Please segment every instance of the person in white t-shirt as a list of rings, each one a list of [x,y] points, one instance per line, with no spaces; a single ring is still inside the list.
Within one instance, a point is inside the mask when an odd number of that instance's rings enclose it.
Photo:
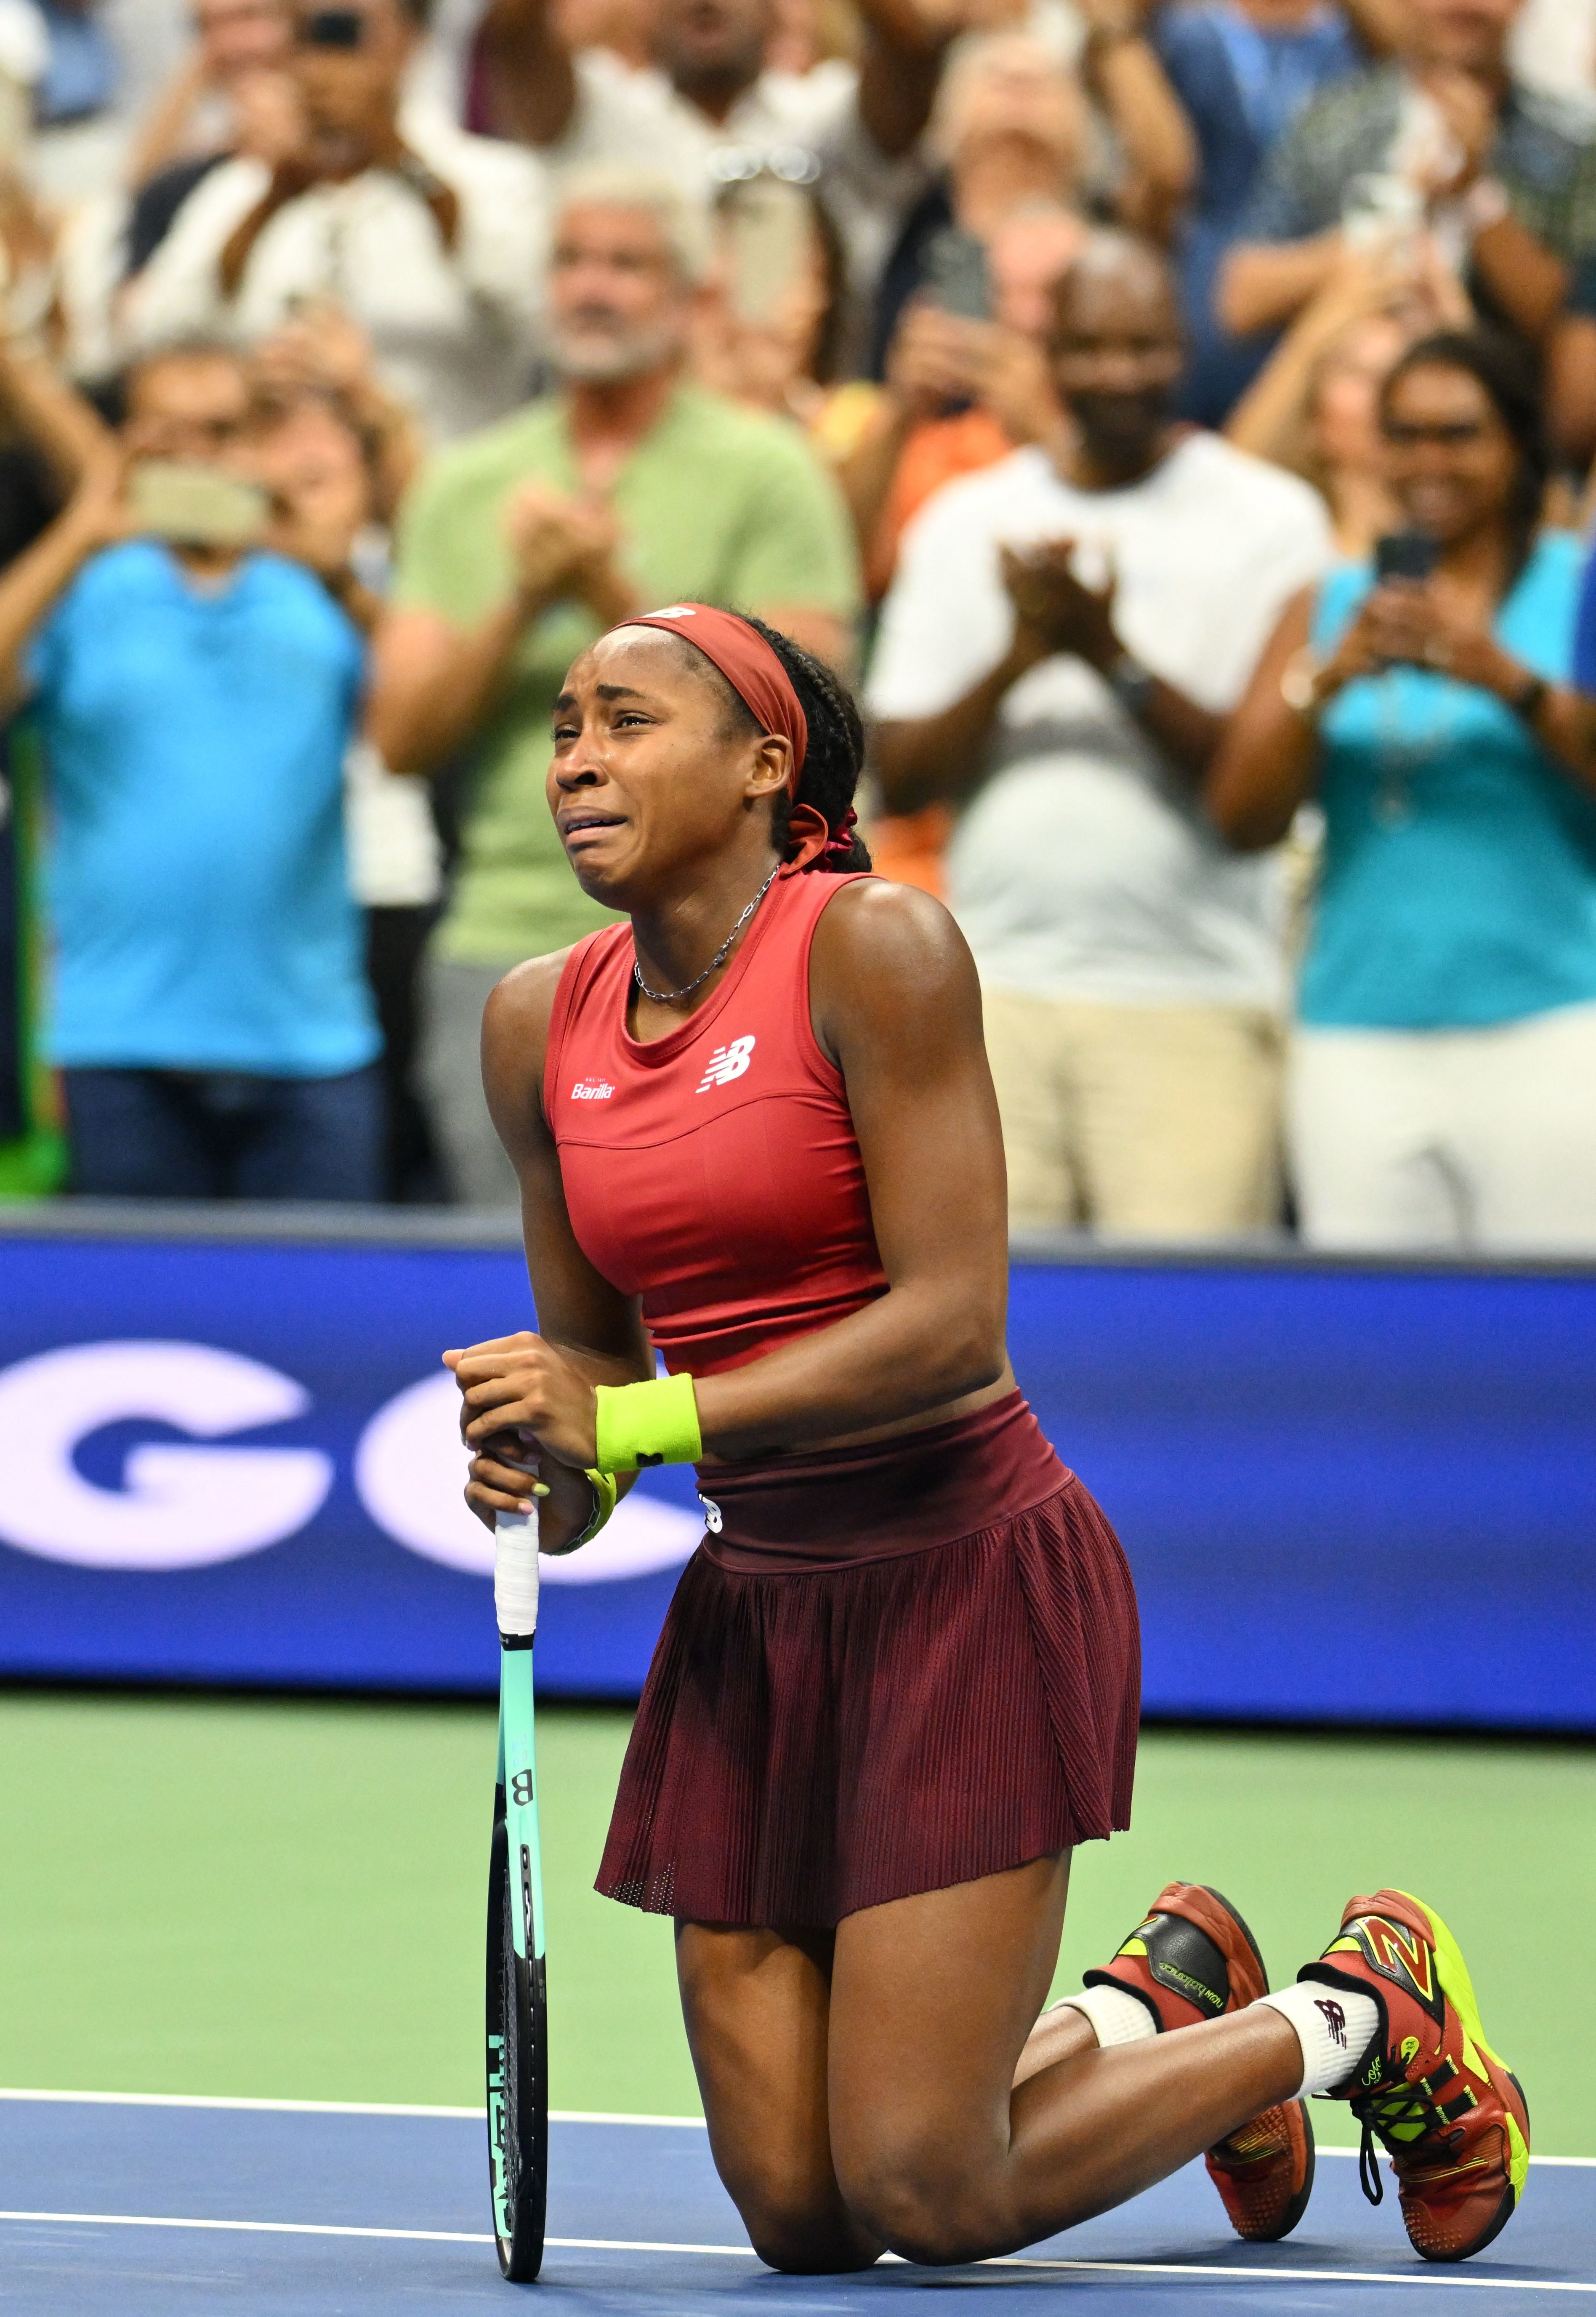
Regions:
[[[183,202],[169,232],[130,290],[126,321],[136,344],[148,345],[187,335],[229,336],[246,346],[313,304],[327,301],[355,321],[370,343],[383,385],[413,408],[433,440],[442,443],[490,424],[522,403],[538,361],[548,234],[545,173],[532,156],[494,140],[467,135],[441,117],[401,105],[405,76],[419,40],[422,0],[352,0],[334,10],[299,0],[291,67],[303,114],[299,140],[274,160],[238,156],[210,172]]]
[[[930,183],[928,166],[916,149],[930,115],[948,42],[958,28],[957,5],[936,25],[909,0],[860,0],[865,45],[860,67],[832,58],[802,74],[765,68],[775,19],[774,0],[660,0],[655,28],[655,70],[636,72],[606,49],[568,49],[548,0],[494,0],[484,20],[477,49],[478,126],[531,146],[555,169],[617,162],[662,170],[699,197],[762,166],[802,182],[814,175],[843,238],[847,262],[849,359],[864,353],[869,302],[903,218]]]
[[[1008,1150],[1012,1221],[1021,1228],[1075,1226],[1172,1238],[1244,1232],[1279,1219],[1279,1020],[1285,995],[1279,862],[1232,856],[1199,812],[1197,792],[1223,727],[1284,604],[1330,559],[1326,517],[1308,486],[1206,434],[1174,429],[1167,416],[1183,353],[1175,289],[1161,254],[1130,236],[1096,234],[1058,287],[1051,350],[1056,383],[1073,423],[1052,452],[1033,446],[941,492],[908,529],[867,693],[878,727],[878,768],[888,808],[908,811],[941,799],[963,809],[947,856],[948,896],[982,971],[989,1049]]]
[[[1589,104],[1596,98],[1596,0],[1528,0],[1513,26],[1511,52],[1513,71],[1532,85]]]

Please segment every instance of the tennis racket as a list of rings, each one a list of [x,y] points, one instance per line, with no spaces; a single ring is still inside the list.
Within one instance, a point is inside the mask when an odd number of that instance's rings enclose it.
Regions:
[[[501,1643],[498,1758],[489,1883],[486,1946],[486,2092],[490,2187],[498,2259],[504,2277],[518,2283],[536,2280],[543,2257],[548,2169],[548,2061],[544,1922],[534,1747],[533,1644],[538,1603],[537,1516],[500,1514],[496,1520],[495,1590]]]

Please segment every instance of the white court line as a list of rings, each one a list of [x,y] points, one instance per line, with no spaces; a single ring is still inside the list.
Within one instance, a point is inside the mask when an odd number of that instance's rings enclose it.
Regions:
[[[1570,2169],[1596,2169],[1596,2157],[1578,2156],[1562,2156],[1535,2153],[1529,2159],[1533,2165]],[[1321,2144],[1315,2150],[1318,2156],[1356,2159],[1360,2152],[1354,2148]]]
[[[149,2093],[136,2093],[0,2088],[0,2100],[99,2105],[125,2105],[272,2112],[341,2114],[481,2120],[486,2113],[482,2105],[468,2107]],[[703,2117],[628,2113],[550,2110],[551,2121],[704,2128]]]
[[[474,2244],[491,2244],[495,2239],[487,2233],[243,2220],[14,2210],[0,2210],[0,2222],[170,2229]]]
[[[245,2220],[14,2210],[0,2210],[0,2221],[92,2226],[123,2226],[376,2240],[488,2245],[495,2241],[491,2233]],[[570,2239],[549,2236],[544,2241],[550,2248],[624,2252],[684,2253],[756,2259],[751,2248],[647,2241]]]
[[[1360,2272],[1342,2270],[1248,2268],[1222,2264],[1177,2264],[1128,2260],[1049,2259],[1021,2256],[967,2265],[1109,2275],[1134,2274],[1282,2283],[1351,2283],[1459,2286],[1483,2289],[1538,2290],[1596,2293],[1596,2283],[1496,2277],[1423,2269],[1408,2272]],[[0,2221],[61,2225],[125,2226],[410,2241],[489,2244],[494,2239],[486,2233],[254,2221],[0,2210]],[[751,2248],[668,2241],[547,2238],[548,2249],[631,2253],[671,2253],[755,2259]]]
[[[342,2114],[481,2120],[484,2107],[389,2103],[320,2101],[223,2096],[114,2092],[0,2088],[0,2100],[207,2108],[269,2112]],[[550,2121],[704,2129],[703,2117],[631,2113],[550,2109]],[[1532,2154],[1531,2164],[1565,2168],[1596,2169],[1596,2157],[1545,2155]],[[1316,2152],[1320,2157],[1356,2158],[1358,2150],[1321,2144]]]
[[[1409,2272],[1376,2272],[1142,2262],[1131,2260],[1099,2261],[1008,2257],[986,2265],[1055,2270],[1139,2274],[1199,2278],[1217,2277],[1256,2283],[1358,2283],[1361,2284],[1465,2286],[1479,2289],[1550,2291],[1596,2294],[1596,2282],[1524,2279],[1460,2274],[1454,2266],[1427,2267]]]

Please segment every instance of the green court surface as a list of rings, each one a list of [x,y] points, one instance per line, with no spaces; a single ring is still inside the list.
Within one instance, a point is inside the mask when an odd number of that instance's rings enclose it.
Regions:
[[[0,1701],[0,2084],[457,2105],[479,2098],[483,1911],[495,1729],[486,1707],[13,1695]],[[1574,1946],[1596,1915],[1596,1749],[1573,1746],[1152,1731],[1143,1739],[1133,1833],[1077,1857],[1058,1988],[1107,1955],[1172,1876],[1217,1884],[1246,1913],[1278,1981],[1326,1943],[1348,1893],[1389,1883],[1418,1892],[1446,1915],[1468,1955],[1491,2038],[1524,2080],[1542,2152],[1596,2155],[1596,2132],[1568,2006],[1586,2002]],[[669,1923],[601,1901],[590,1890],[629,1720],[621,1712],[550,1708],[539,1718],[550,1955],[552,2100],[560,2108],[691,2114],[699,2105],[676,2010]],[[1355,2140],[1350,2116],[1321,2103],[1315,2122],[1327,2143]]]

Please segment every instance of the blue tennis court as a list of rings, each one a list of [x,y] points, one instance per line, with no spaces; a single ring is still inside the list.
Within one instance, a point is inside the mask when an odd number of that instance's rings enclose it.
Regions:
[[[474,2111],[321,2107],[0,2093],[0,2304],[18,2316],[188,2317],[188,2313],[303,2313],[311,2317],[507,2305],[487,2230],[484,2120]],[[890,2261],[848,2279],[780,2278],[758,2263],[714,2174],[701,2126],[666,2120],[561,2116],[553,2124],[548,2251],[535,2295],[558,2311],[684,2317],[762,2311],[797,2317],[888,2309],[906,2294],[955,2293],[1014,2317],[1058,2309],[1063,2294],[1085,2298],[1095,2317],[1244,2308],[1256,2317],[1356,2310],[1363,2317],[1476,2306],[1492,2313],[1546,2311],[1547,2295],[1596,2295],[1596,2162],[1536,2160],[1523,2210],[1497,2245],[1463,2269],[1428,2268],[1410,2254],[1391,2194],[1378,2213],[1364,2205],[1349,2156],[1325,2155],[1307,2219],[1284,2245],[1244,2249],[1228,2232],[1200,2167],[1192,2167],[1131,2205],[1011,2259],[932,2272]]]

